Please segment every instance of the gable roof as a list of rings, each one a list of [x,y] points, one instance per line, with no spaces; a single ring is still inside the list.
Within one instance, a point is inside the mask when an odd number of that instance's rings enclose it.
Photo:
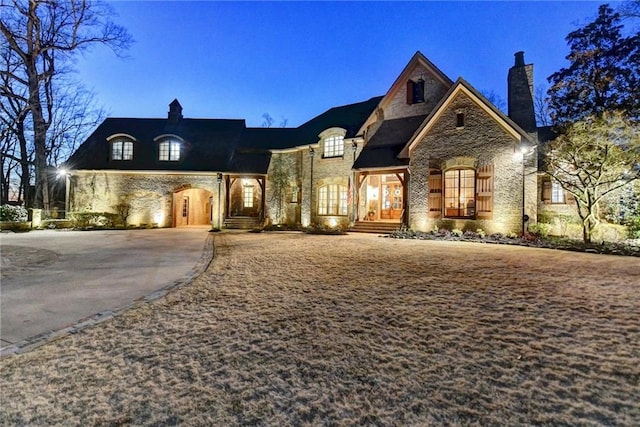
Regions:
[[[392,84],[387,92],[382,98],[379,103],[379,107],[384,109],[393,99],[398,90],[406,90],[406,83],[415,68],[420,65],[426,69],[433,78],[441,83],[446,88],[450,88],[454,83],[451,79],[418,50],[412,57]],[[364,131],[366,127],[373,123],[377,120],[373,112],[362,125],[360,131]]]
[[[449,87],[455,83],[434,64],[419,51],[417,51],[413,56],[393,83],[388,91],[380,102],[380,106],[383,107],[389,102],[393,95],[398,90],[404,90],[405,88],[406,82],[410,75],[417,65],[421,65],[428,70],[434,78],[442,83],[445,87]]]
[[[411,151],[419,141],[423,139],[426,134],[433,125],[450,104],[460,93],[464,93],[475,103],[484,110],[501,126],[516,139],[522,139],[531,140],[531,137],[519,126],[504,113],[496,107],[484,96],[465,80],[460,77],[429,115],[427,117],[408,142],[399,155],[402,157],[409,157]]]
[[[422,123],[427,115],[416,116],[387,120],[382,123],[374,135],[367,143],[353,165],[354,169],[382,168],[391,167],[405,167],[408,163],[408,159],[400,159],[398,155],[413,135],[416,130]]]

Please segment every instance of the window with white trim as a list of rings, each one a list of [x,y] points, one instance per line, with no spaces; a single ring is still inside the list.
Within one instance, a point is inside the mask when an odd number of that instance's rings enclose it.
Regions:
[[[344,155],[344,136],[333,135],[335,136],[329,136],[324,139],[324,151],[323,158],[335,157],[339,157]]]
[[[347,216],[347,187],[342,185],[333,184],[320,187],[318,193],[318,215],[332,215]]]
[[[119,140],[111,141],[111,160],[133,160],[133,142],[126,140]]]
[[[554,181],[552,182],[551,191],[551,202],[553,203],[557,203],[561,204],[565,203],[565,195],[564,190],[560,184]]]
[[[181,145],[179,141],[175,140],[167,140],[159,142],[159,161],[176,161],[180,160],[180,149]]]

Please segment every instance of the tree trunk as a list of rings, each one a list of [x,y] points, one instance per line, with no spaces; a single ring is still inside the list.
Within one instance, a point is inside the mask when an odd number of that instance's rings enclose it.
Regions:
[[[43,113],[40,95],[40,87],[37,68],[34,57],[30,62],[28,60],[26,69],[28,77],[29,89],[29,104],[31,108],[31,114],[33,122],[35,155],[35,166],[36,192],[34,202],[34,207],[43,209],[49,211],[49,189],[47,171],[47,166],[46,145],[48,124],[45,119]]]
[[[27,145],[27,141],[24,132],[24,116],[19,118],[16,124],[16,132],[19,143],[20,151],[20,164],[21,168],[20,185],[20,192],[26,208],[31,208],[33,203],[30,192],[30,170]]]

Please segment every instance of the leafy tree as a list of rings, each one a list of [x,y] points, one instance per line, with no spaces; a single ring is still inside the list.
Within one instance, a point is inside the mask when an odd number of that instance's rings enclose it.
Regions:
[[[129,47],[132,39],[124,28],[114,24],[111,18],[113,14],[111,8],[104,3],[81,0],[52,1],[44,0],[8,0],[0,3],[0,33],[4,38],[2,46],[11,52],[10,57],[15,61],[16,69],[11,69],[3,66],[0,70],[2,77],[18,83],[18,86],[26,87],[26,96],[12,91],[3,91],[2,95],[14,99],[26,98],[27,103],[32,122],[36,191],[35,206],[48,209],[49,205],[47,174],[47,158],[49,153],[48,132],[52,122],[52,112],[56,102],[54,83],[59,74],[72,59],[74,55],[96,44],[103,44],[109,46],[116,52],[120,52]]]
[[[557,138],[549,143],[546,149],[546,171],[568,192],[573,195],[577,203],[578,215],[582,221],[584,242],[590,242],[593,231],[600,221],[600,204],[604,197],[640,178],[640,126],[626,118],[621,112],[611,113],[607,112],[600,115],[587,117],[566,127],[565,132]]]
[[[640,33],[634,33],[629,36],[622,36],[621,16],[608,5],[601,5],[594,21],[570,33],[566,39],[571,50],[567,58],[571,65],[551,75],[548,80],[551,85],[549,92],[549,104],[554,124],[562,126],[595,115],[617,110],[625,111],[629,117],[640,118],[640,41]]]

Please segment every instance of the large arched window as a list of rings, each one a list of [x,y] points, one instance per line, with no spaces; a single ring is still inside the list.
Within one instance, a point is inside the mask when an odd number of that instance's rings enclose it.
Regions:
[[[320,187],[318,193],[318,215],[330,215],[347,216],[347,189],[344,185],[331,184]]]
[[[470,218],[474,217],[476,212],[475,187],[475,171],[472,169],[451,169],[444,172],[444,197],[445,217],[462,218]]]
[[[111,160],[133,160],[133,142],[126,139],[119,138],[111,141]]]

